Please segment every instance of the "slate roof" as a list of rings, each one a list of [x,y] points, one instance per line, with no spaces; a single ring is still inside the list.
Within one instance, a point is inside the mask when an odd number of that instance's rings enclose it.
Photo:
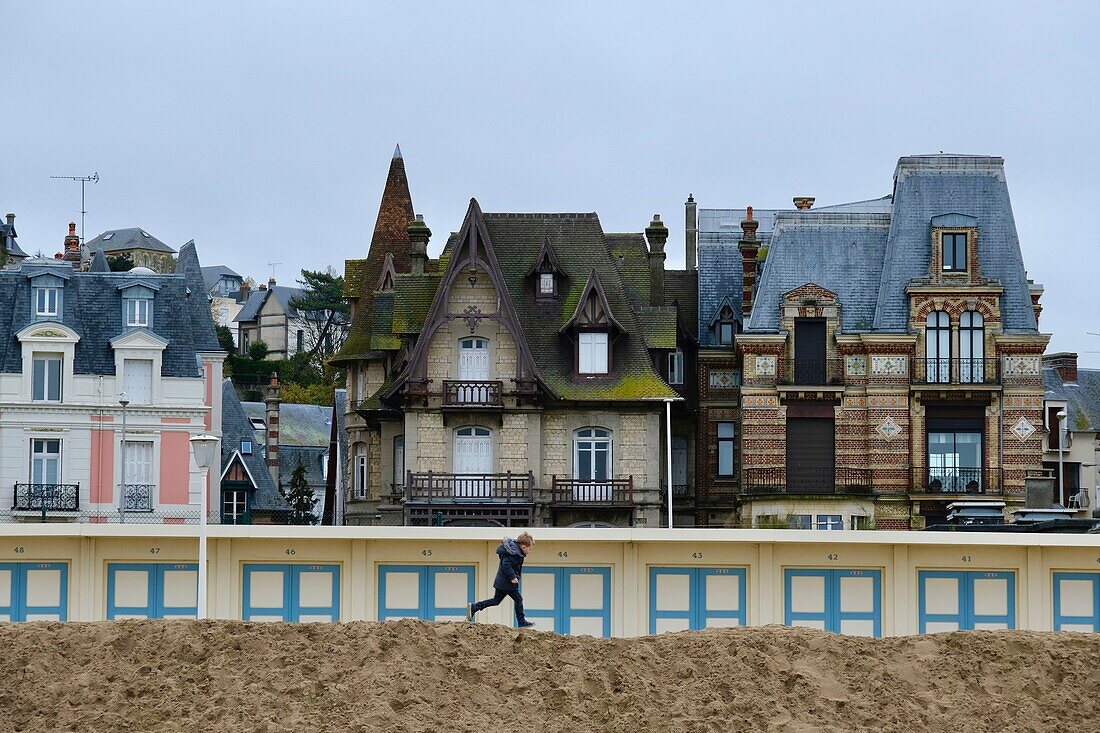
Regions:
[[[743,271],[740,254],[735,240],[731,243],[711,244],[700,243],[697,248],[698,266],[698,291],[697,330],[699,346],[703,348],[718,348],[715,330],[712,326],[723,306],[728,304],[734,312],[736,322],[742,322],[742,303]]]
[[[252,291],[233,321],[238,323],[255,321],[269,296],[274,296],[281,305],[285,313],[292,318],[300,317],[298,311],[290,305],[292,299],[304,297],[305,293],[304,289],[275,285],[263,290]]]
[[[14,223],[9,224],[6,220],[0,220],[0,243],[4,243],[8,253],[9,257],[18,258],[25,258],[29,256],[19,247],[17,241],[17,234],[15,228]]]
[[[280,452],[284,446],[309,446],[327,448],[330,441],[330,428],[332,407],[308,404],[281,403],[279,411],[279,434]],[[242,406],[249,419],[257,418],[261,420],[265,420],[265,405],[261,402],[241,402]]]
[[[698,335],[698,270],[665,270],[665,303],[671,306],[677,306],[678,317],[682,328],[695,339]]]
[[[108,253],[141,249],[151,251],[175,254],[176,250],[164,243],[141,228],[127,228],[116,230],[107,230],[85,244],[85,250],[90,254],[98,250],[102,250]]]
[[[776,216],[771,248],[760,276],[760,284],[755,295],[753,311],[746,331],[773,331],[778,329],[780,304],[787,293],[807,283],[813,283],[836,293],[841,307],[841,329],[847,333],[867,332],[872,329],[890,217],[882,214],[859,214],[816,212],[812,211],[786,213]]]
[[[989,156],[929,155],[900,158],[894,173],[894,201],[889,239],[883,268],[874,327],[876,331],[903,332],[908,329],[908,303],[904,291],[911,279],[927,276],[930,256],[931,217],[941,214],[960,213],[978,218],[978,249],[983,277],[997,280],[1005,288],[1001,300],[1001,313],[1005,333],[1035,332],[1037,328],[1004,171],[1003,158]]]
[[[1037,331],[1001,158],[963,155],[927,155],[901,158],[894,173],[894,193],[883,198],[803,211],[761,212],[761,230],[770,225],[768,256],[758,277],[758,286],[747,331],[768,332],[778,329],[780,300],[787,292],[810,282],[837,293],[841,308],[841,328],[846,332],[908,333],[909,301],[904,289],[915,280],[927,277],[931,250],[931,218],[946,214],[962,214],[977,218],[981,275],[1005,287],[1000,306],[1007,334]],[[724,258],[740,261],[731,236],[727,245],[699,245],[700,281],[700,331],[702,337],[707,306],[714,302],[715,290],[706,280],[706,271]],[[729,246],[727,254],[707,254],[707,247]]]
[[[212,289],[222,277],[229,277],[243,280],[242,276],[225,265],[215,265],[201,268],[204,281],[208,290]]]
[[[632,400],[678,398],[655,371],[625,282],[612,253],[612,243],[630,246],[622,237],[607,239],[596,213],[483,213],[482,217],[525,338],[546,385],[563,400]],[[572,318],[591,273],[595,273],[603,288],[612,315],[624,328],[625,334],[616,341],[611,374],[607,379],[586,379],[573,376],[573,350],[559,330]],[[526,275],[548,238],[567,278],[562,284],[558,302],[535,304],[534,280]],[[443,254],[448,257],[456,244],[459,235],[451,235]],[[475,201],[467,217],[481,213]]]
[[[137,280],[155,285],[152,326],[148,330],[167,340],[162,359],[162,375],[173,377],[200,377],[197,352],[220,350],[204,289],[190,290],[189,284],[197,274],[188,271],[188,261],[198,262],[192,245],[188,254],[181,253],[181,263],[186,271],[168,275],[158,274],[135,276],[129,273],[80,272],[67,263],[54,260],[25,260],[18,268],[0,270],[0,369],[7,373],[21,373],[21,344],[15,336],[18,332],[35,321],[31,312],[32,290],[30,275],[38,273],[56,273],[63,277],[61,322],[81,336],[75,347],[73,371],[78,374],[111,375],[115,374],[115,354],[109,342],[129,330],[124,325],[122,294],[118,286]]]
[[[190,312],[190,323],[196,350],[204,352],[224,352],[218,339],[210,308],[210,301],[203,279],[194,241],[191,240],[181,247],[174,271],[185,278],[188,298],[186,304]]]
[[[1068,430],[1079,432],[1100,432],[1100,370],[1078,368],[1078,378],[1076,383],[1064,383],[1053,367],[1044,365],[1043,372],[1043,380],[1047,399],[1064,400],[1067,404],[1067,414],[1066,425]]]
[[[221,464],[223,473],[235,453],[240,450],[242,440],[253,441],[253,450],[250,456],[242,454],[242,458],[257,485],[252,501],[252,508],[266,511],[276,510],[289,511],[289,506],[280,494],[264,460],[262,452],[263,442],[256,442],[254,430],[233,387],[231,379],[224,379],[222,389],[222,421]]]

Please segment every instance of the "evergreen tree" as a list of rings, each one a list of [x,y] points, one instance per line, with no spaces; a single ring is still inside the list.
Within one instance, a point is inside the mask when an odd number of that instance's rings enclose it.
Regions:
[[[292,509],[287,524],[298,525],[309,525],[316,524],[318,520],[314,512],[314,508],[317,502],[313,489],[308,485],[305,468],[300,459],[298,464],[292,473],[289,490],[284,489],[280,483],[279,491]]]

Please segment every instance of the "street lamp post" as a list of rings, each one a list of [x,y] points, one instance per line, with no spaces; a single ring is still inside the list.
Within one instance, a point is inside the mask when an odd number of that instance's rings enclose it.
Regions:
[[[120,477],[119,508],[119,512],[120,524],[125,522],[125,507],[126,477],[127,421],[127,408],[129,401],[126,397],[126,392],[119,393],[119,403],[122,408],[122,431]]]
[[[1065,423],[1067,416],[1067,412],[1063,409],[1056,414],[1058,435],[1058,486],[1059,494],[1057,503],[1061,505],[1062,496],[1064,493],[1064,481],[1063,458],[1065,435]]]
[[[200,520],[197,603],[197,617],[204,620],[207,616],[207,508],[208,496],[207,491],[208,471],[214,460],[215,451],[219,440],[217,436],[204,434],[191,437],[190,442],[195,460],[202,474],[202,486],[200,490]]]

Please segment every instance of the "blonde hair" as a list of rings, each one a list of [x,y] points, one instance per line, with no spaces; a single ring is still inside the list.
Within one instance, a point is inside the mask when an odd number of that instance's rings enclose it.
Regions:
[[[519,534],[516,538],[517,544],[522,545],[528,547],[532,547],[535,543],[535,539],[526,531]]]

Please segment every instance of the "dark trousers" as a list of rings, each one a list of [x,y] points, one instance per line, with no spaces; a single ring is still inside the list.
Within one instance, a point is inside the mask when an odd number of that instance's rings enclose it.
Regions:
[[[472,608],[475,613],[489,607],[493,607],[499,605],[505,597],[511,597],[514,603],[516,619],[518,623],[525,623],[525,619],[522,596],[517,586],[507,590],[495,588],[493,598],[480,601],[473,604]]]

